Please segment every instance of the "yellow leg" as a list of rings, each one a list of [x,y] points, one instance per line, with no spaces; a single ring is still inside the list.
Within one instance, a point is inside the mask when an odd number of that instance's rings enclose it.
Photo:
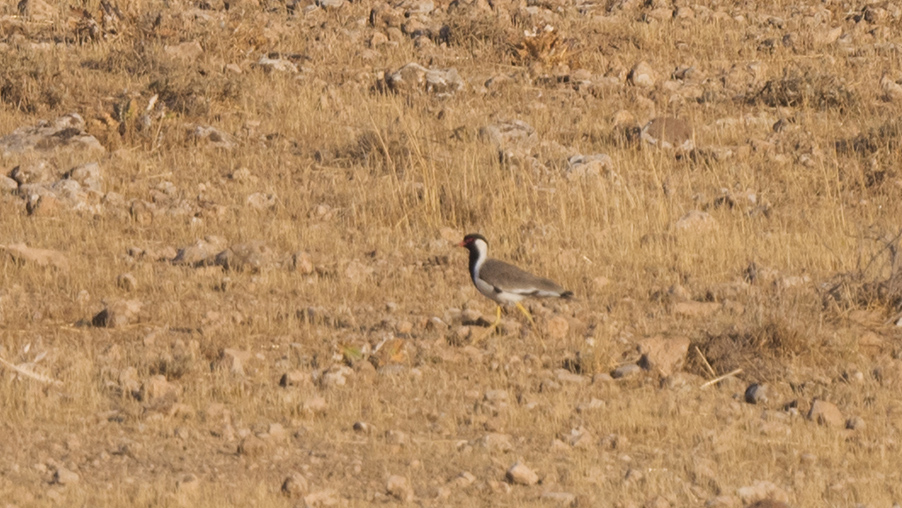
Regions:
[[[494,333],[501,321],[501,314],[502,310],[500,304],[496,309],[496,320],[487,328],[485,333],[482,334],[476,338],[471,342],[475,345],[479,344],[483,340]]]
[[[530,323],[534,326],[536,324],[535,323],[531,315],[524,306],[522,306],[518,301],[515,306],[526,316]]]

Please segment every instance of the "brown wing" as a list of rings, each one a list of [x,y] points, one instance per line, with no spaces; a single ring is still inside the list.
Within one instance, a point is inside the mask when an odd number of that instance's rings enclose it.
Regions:
[[[567,293],[562,287],[549,279],[538,277],[505,262],[489,258],[482,266],[479,273],[480,278],[497,289],[507,292],[524,295],[548,297],[552,296],[559,297]]]

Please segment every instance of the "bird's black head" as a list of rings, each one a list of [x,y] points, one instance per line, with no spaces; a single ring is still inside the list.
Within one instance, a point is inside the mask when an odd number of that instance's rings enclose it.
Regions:
[[[467,234],[459,245],[459,246],[464,247],[470,249],[474,247],[474,241],[481,240],[487,244],[487,240],[482,235],[478,234]]]

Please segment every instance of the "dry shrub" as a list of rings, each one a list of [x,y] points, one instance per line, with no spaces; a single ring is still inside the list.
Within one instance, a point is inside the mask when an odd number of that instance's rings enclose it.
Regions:
[[[508,23],[504,23],[502,17],[494,16],[475,15],[461,10],[454,10],[448,17],[446,29],[442,31],[448,44],[472,49],[494,45],[499,41],[506,41],[511,39],[513,32],[513,27]]]
[[[884,308],[891,314],[902,310],[902,257],[900,257],[900,241],[902,229],[897,234],[880,236],[876,240],[881,246],[865,265],[852,272],[839,274],[822,294],[825,307],[837,307],[842,310],[853,308]]]
[[[771,317],[760,323],[746,326],[735,326],[723,332],[710,334],[691,344],[687,371],[707,377],[711,374],[698,354],[699,350],[718,376],[738,369],[742,369],[745,377],[762,380],[772,380],[780,378],[784,373],[786,362],[793,357],[803,354],[809,350],[811,342],[804,329],[781,317]]]
[[[392,127],[379,131],[367,131],[362,134],[352,143],[341,152],[346,162],[355,165],[361,163],[376,173],[389,172],[395,172],[402,173],[410,164],[412,149],[411,141],[409,135],[403,131]]]
[[[189,117],[198,117],[207,115],[211,110],[211,105],[216,102],[225,102],[239,98],[243,87],[243,81],[234,77],[227,78],[220,76],[190,72],[178,74],[172,74],[153,81],[148,86],[148,91],[152,94],[159,94],[159,100],[163,102],[168,109]]]
[[[900,140],[902,140],[902,122],[896,119],[893,119],[875,128],[851,138],[841,139],[835,141],[834,146],[838,154],[851,155],[855,155],[866,157],[879,152],[890,153],[896,150],[900,147]]]
[[[39,58],[34,53],[22,51],[13,51],[0,56],[0,67],[4,68],[0,76],[0,102],[13,108],[30,113],[35,113],[49,109],[56,109],[62,107],[68,98],[65,87],[61,86],[60,80],[61,70],[55,66],[53,60]]]
[[[762,103],[771,107],[814,107],[818,109],[847,108],[856,104],[857,99],[853,91],[847,87],[840,77],[811,69],[786,68],[780,78],[770,80],[764,86],[752,99],[752,103]]]
[[[551,66],[560,65],[567,65],[574,68],[579,66],[579,58],[575,40],[562,38],[553,26],[548,25],[526,34],[514,46],[514,53],[517,60],[523,64],[538,62]]]

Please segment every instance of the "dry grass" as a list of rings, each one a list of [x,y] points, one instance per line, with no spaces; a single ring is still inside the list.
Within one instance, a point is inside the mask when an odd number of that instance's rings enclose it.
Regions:
[[[75,15],[64,2],[48,1],[55,15],[43,20],[17,17],[14,6],[0,7],[0,134],[76,110],[103,145],[104,191],[123,195],[126,205],[107,204],[101,214],[28,215],[23,198],[0,194],[0,245],[20,242],[68,254],[68,273],[0,257],[0,358],[61,382],[60,388],[0,367],[0,497],[11,506],[90,505],[148,506],[303,506],[279,492],[283,479],[295,470],[307,477],[312,493],[330,490],[348,507],[398,502],[385,491],[389,474],[406,475],[423,506],[532,505],[546,492],[572,491],[581,506],[640,506],[659,495],[675,506],[697,506],[723,495],[739,506],[737,489],[767,480],[783,490],[792,506],[886,506],[902,501],[898,389],[902,386],[899,236],[899,102],[879,91],[880,76],[897,71],[890,46],[902,43],[892,9],[847,17],[854,5],[838,4],[830,24],[851,38],[827,45],[799,11],[824,14],[815,3],[734,4],[720,18],[697,7],[694,19],[655,20],[650,7],[607,8],[581,15],[576,5],[534,10],[494,5],[498,18],[458,5],[432,15],[450,28],[418,41],[370,20],[375,0],[302,13],[303,5],[274,2],[119,2],[119,14],[91,0]],[[460,309],[488,314],[495,309],[472,288],[456,239],[476,230],[491,239],[493,253],[556,279],[580,298],[577,302],[536,304],[537,329],[511,326],[473,347],[459,336]],[[260,240],[278,256],[307,251],[315,269],[309,274],[274,263],[252,271],[173,264],[163,259],[209,235],[231,245]],[[637,359],[635,341],[660,334],[685,336],[692,342],[685,371],[663,381],[647,374],[621,381],[579,384],[558,380],[558,368],[591,377]],[[615,114],[624,109],[643,122],[655,115],[679,115],[694,124],[699,152],[688,157],[620,142]],[[433,68],[456,67],[468,87],[450,96],[378,91],[379,73],[414,61]],[[541,141],[526,153],[505,158],[478,137],[479,127],[516,118],[533,125]],[[803,417],[813,398],[827,399],[868,425],[855,431],[816,425]],[[138,321],[120,328],[89,327],[92,317],[117,298],[142,302]],[[607,152],[615,165],[597,178],[569,179],[568,156]],[[679,315],[666,295],[677,284],[695,301],[722,303],[712,315]],[[195,125],[212,125],[236,140],[232,150],[215,148],[188,135]],[[505,486],[504,471],[521,459],[543,478],[539,486]],[[658,86],[645,91],[626,84],[627,72],[643,59],[658,73]],[[695,66],[694,93],[671,92],[663,83],[675,68]],[[768,382],[774,390],[765,408],[741,402],[748,382]],[[157,374],[179,387],[177,395],[154,398],[135,392]],[[699,231],[674,226],[689,210],[707,210],[717,226]],[[264,71],[255,62],[273,52],[301,67],[299,74]],[[251,352],[240,375],[222,366],[225,348]],[[741,379],[699,389],[710,374],[699,353],[719,375],[742,367]],[[165,48],[197,40],[204,51],[197,59],[182,59]],[[479,443],[491,431],[510,435],[510,450],[488,450]],[[163,211],[146,223],[128,202],[154,200]],[[558,341],[543,329],[556,314],[569,320],[569,333]],[[276,195],[274,208],[254,209],[246,199],[257,192]],[[79,473],[78,484],[62,486],[52,480],[59,466]],[[345,385],[331,386],[321,379],[343,365],[351,369]],[[308,382],[281,388],[283,374],[298,370]],[[61,173],[79,161],[64,152],[52,158]],[[588,70],[590,86],[553,73]],[[464,470],[477,477],[470,486],[447,485]],[[130,272],[138,283],[131,292],[116,282]],[[573,431],[588,433],[587,445],[570,446]],[[485,400],[488,389],[507,392],[507,401]],[[369,47],[374,33],[388,33],[389,43]],[[448,331],[427,324],[434,316],[450,322]],[[20,162],[1,158],[4,175]],[[369,434],[352,429],[358,420],[371,426]],[[541,40],[521,35],[537,27]],[[401,444],[385,431],[404,432]]]

